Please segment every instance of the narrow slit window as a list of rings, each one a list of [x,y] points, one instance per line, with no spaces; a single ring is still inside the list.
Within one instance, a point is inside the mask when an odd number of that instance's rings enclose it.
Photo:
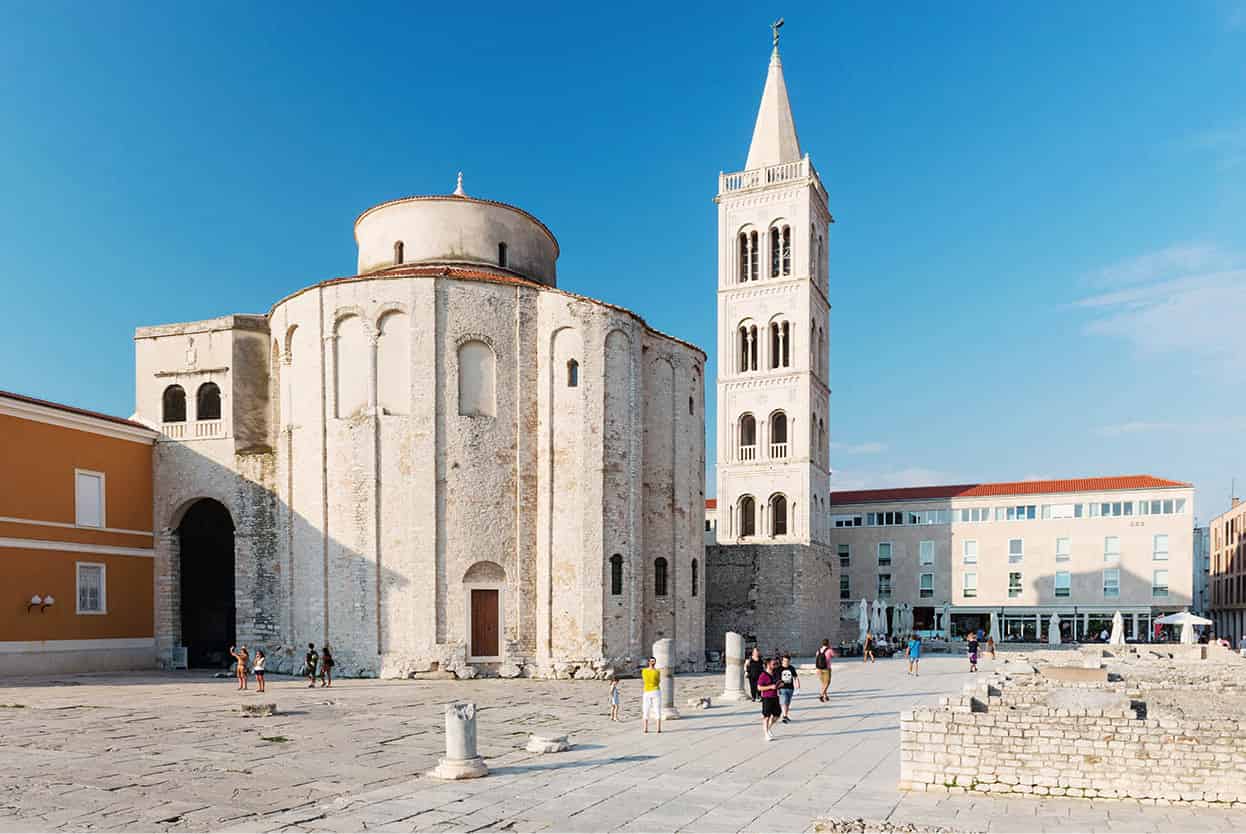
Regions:
[[[576,360],[572,359],[567,362],[567,387],[578,387],[579,379],[579,366]]]
[[[500,242],[498,245],[498,265],[502,267],[508,267],[508,248],[506,243]]]

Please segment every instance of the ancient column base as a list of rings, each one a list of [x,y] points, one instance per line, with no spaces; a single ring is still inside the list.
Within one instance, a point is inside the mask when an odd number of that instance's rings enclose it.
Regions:
[[[477,778],[485,776],[490,772],[480,756],[474,758],[462,760],[441,759],[436,767],[428,774],[434,778],[446,780],[455,780]]]
[[[558,736],[547,736],[531,734],[525,748],[528,752],[543,753],[563,752],[569,750],[571,746],[566,735]]]
[[[677,720],[682,717],[676,707],[672,706],[663,706],[661,709],[661,717],[663,721],[672,720]]]
[[[751,700],[751,696],[746,692],[737,690],[735,691],[725,691],[718,697],[717,701],[735,703]]]

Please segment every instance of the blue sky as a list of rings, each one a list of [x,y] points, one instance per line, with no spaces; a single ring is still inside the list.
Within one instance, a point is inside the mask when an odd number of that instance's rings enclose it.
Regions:
[[[361,209],[398,195],[450,191],[461,168],[468,193],[517,203],[543,219],[561,240],[560,286],[637,310],[655,327],[709,348],[714,344],[716,174],[742,167],[769,55],[769,17],[784,14],[783,60],[801,141],[824,177],[837,221],[830,238],[834,488],[1145,472],[1194,481],[1203,519],[1225,507],[1233,476],[1246,488],[1246,2],[1207,0],[1170,4],[824,3],[759,10],[756,4],[567,5],[365,5],[362,10],[304,4],[23,3],[6,6],[0,38],[0,277],[6,326],[0,329],[0,387],[124,415],[133,411],[133,327],[258,311],[299,286],[353,271],[352,220]]]

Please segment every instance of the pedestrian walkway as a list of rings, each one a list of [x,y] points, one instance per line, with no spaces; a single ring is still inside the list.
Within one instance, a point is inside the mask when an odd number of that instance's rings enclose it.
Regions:
[[[690,696],[716,696],[722,689],[721,675],[682,676],[676,681],[681,720],[663,722],[663,734],[640,735],[640,681],[623,682],[623,723],[608,722],[607,684],[579,681],[342,681],[329,690],[308,690],[295,679],[272,678],[267,699],[279,702],[281,716],[244,720],[236,708],[255,695],[233,692],[233,682],[188,675],[80,676],[0,689],[0,821],[0,831],[58,830],[265,831],[808,831],[819,818],[883,820],[964,831],[1246,831],[1246,815],[1213,809],[1142,807],[1130,802],[998,799],[899,793],[899,712],[961,690],[968,677],[963,657],[925,656],[920,677],[907,676],[904,659],[836,661],[830,703],[821,704],[812,678],[792,704],[793,723],[775,727],[775,742],[763,742],[758,706],[749,702],[700,710],[683,707]],[[454,698],[480,704],[480,749],[492,772],[484,779],[447,783],[426,777],[443,748],[441,704]],[[571,732],[575,747],[567,753],[536,755],[522,750],[528,732]]]

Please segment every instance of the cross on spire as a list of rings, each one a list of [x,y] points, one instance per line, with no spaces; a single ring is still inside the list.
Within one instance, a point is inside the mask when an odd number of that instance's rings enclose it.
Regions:
[[[784,24],[784,20],[781,16],[771,26],[773,38],[773,46],[776,51],[779,45],[779,39],[780,35],[779,31]]]

